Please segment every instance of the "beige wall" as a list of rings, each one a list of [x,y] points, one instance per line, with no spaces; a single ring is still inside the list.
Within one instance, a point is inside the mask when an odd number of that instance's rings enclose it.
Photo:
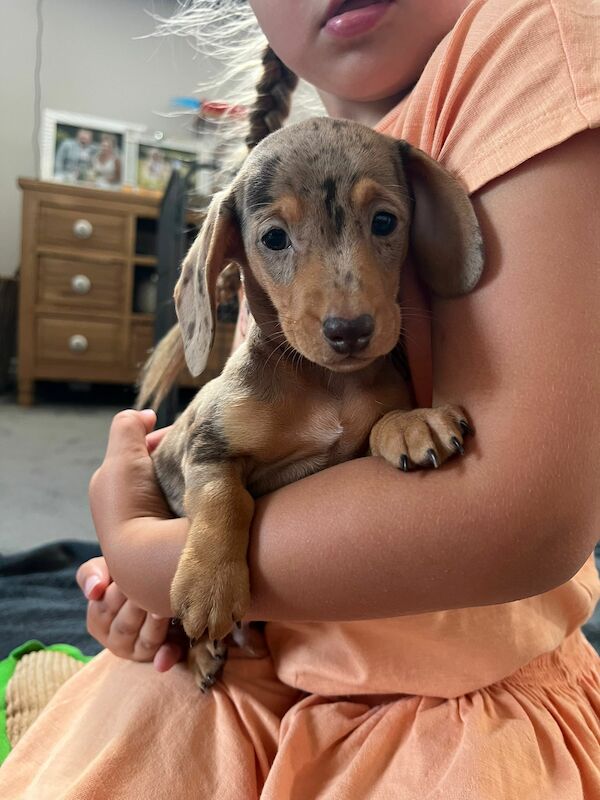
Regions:
[[[152,31],[154,23],[144,9],[169,16],[177,9],[175,0],[42,0],[43,34],[42,38],[41,109],[45,107],[146,124],[151,132],[158,129],[178,139],[187,138],[185,118],[163,120],[153,111],[167,111],[171,96],[192,94],[198,81],[209,79],[211,65],[196,55],[186,41],[177,37],[165,39],[134,39]],[[0,0],[0,274],[12,274],[19,263],[20,231],[20,193],[16,185],[17,176],[34,176],[33,128],[34,124],[34,79],[36,24],[36,0]]]

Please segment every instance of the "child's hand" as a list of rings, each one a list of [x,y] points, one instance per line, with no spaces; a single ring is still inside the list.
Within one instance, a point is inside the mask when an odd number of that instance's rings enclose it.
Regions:
[[[102,465],[96,470],[90,482],[89,495],[91,511],[102,550],[106,556],[105,547],[129,521],[144,518],[168,519],[172,517],[156,479],[151,455],[169,429],[153,430],[157,415],[151,410],[136,411],[128,409],[118,413],[112,420],[106,454]]]
[[[105,459],[92,478],[89,491],[90,505],[98,539],[110,574],[125,596],[139,607],[167,617],[172,616],[169,591],[187,536],[189,525],[187,519],[173,518],[156,478],[151,454],[169,429],[152,431],[157,416],[150,410],[139,411],[127,410],[117,414],[112,421]]]
[[[117,585],[111,580],[104,557],[90,559],[80,566],[77,573],[77,582],[88,600],[87,627],[90,634],[105,647],[119,657],[140,662],[152,661],[158,672],[166,672],[182,658],[183,650],[182,644],[171,639],[170,620],[153,615],[138,607],[123,594]]]

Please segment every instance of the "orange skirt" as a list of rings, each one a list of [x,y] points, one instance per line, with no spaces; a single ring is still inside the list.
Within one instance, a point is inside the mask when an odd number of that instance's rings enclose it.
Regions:
[[[222,681],[207,695],[200,695],[182,665],[162,676],[149,666],[123,661],[105,651],[65,684],[0,769],[0,796],[5,800],[97,800],[101,798],[128,800],[211,798],[218,800],[385,800],[598,800],[600,796],[600,673],[598,657],[577,630],[554,652],[542,655],[506,679],[463,696],[447,699],[409,696],[323,697],[298,692],[277,680],[271,658],[250,659],[235,650],[226,665]]]

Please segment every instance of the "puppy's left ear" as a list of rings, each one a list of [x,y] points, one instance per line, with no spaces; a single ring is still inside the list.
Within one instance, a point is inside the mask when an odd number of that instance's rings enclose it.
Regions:
[[[420,276],[434,293],[444,298],[466,294],[474,288],[482,273],[484,258],[483,242],[478,222],[470,200],[460,184],[431,157],[403,140],[397,143],[404,170],[412,191],[414,203],[411,231],[411,246]]]
[[[190,373],[195,377],[205,369],[214,338],[217,299],[216,294],[217,280],[221,271],[231,262],[244,263],[244,251],[236,213],[233,190],[220,192],[214,196],[199,234],[185,257],[179,279],[174,290],[175,304],[184,346],[186,360]]]

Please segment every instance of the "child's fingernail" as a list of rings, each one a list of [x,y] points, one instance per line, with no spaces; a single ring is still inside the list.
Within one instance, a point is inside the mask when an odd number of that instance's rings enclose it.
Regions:
[[[160,620],[164,618],[160,615],[159,614],[151,613],[151,618],[155,620]]]
[[[154,410],[147,408],[149,409],[144,409],[139,412],[142,415],[147,419],[153,421],[156,419],[156,414]]]
[[[92,575],[85,581],[84,586],[84,594],[88,600],[90,596],[94,588],[101,582],[101,578],[97,575]]]

